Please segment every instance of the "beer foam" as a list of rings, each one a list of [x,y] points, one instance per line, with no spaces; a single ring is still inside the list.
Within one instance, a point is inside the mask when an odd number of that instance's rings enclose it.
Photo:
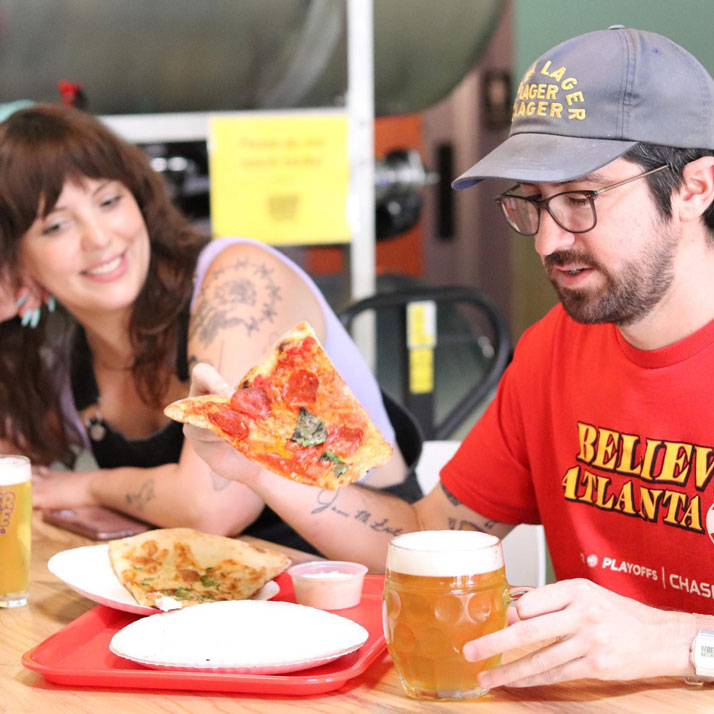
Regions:
[[[387,557],[387,570],[408,575],[439,577],[449,577],[461,575],[473,575],[491,572],[504,567],[503,554],[499,539],[495,536],[475,531],[460,531],[443,530],[439,531],[419,531],[398,536],[393,539]]]
[[[0,455],[0,486],[6,486],[31,480],[31,467],[29,459],[23,456],[13,455]]]

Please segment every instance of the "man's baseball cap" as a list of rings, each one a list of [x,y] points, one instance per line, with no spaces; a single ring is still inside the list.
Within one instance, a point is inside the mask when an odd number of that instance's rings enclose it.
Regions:
[[[714,79],[691,54],[664,36],[646,31],[616,26],[575,37],[560,44],[543,55],[528,69],[517,90],[509,138],[454,181],[452,187],[460,190],[488,178],[501,178],[521,182],[564,182],[583,176],[618,158],[639,142],[686,148],[714,149]]]

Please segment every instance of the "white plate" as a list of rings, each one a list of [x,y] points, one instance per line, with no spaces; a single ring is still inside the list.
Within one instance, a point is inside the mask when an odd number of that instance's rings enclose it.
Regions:
[[[160,613],[161,609],[138,605],[134,598],[118,580],[111,566],[108,551],[108,544],[99,544],[66,550],[52,556],[48,562],[47,566],[51,573],[63,581],[74,590],[97,603],[134,614],[149,615]],[[251,598],[258,600],[273,598],[281,589],[275,581],[270,581]]]
[[[248,674],[273,674],[296,671],[320,665],[359,649],[369,636],[366,629],[350,619],[321,610],[288,602],[275,602],[242,600],[206,603],[168,613],[164,613],[134,621],[115,634],[110,642],[110,650],[116,655],[155,669]]]

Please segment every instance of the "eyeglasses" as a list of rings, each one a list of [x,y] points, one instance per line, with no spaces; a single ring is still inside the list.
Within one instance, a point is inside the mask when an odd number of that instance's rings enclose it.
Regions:
[[[500,206],[507,221],[514,230],[525,236],[533,236],[539,231],[541,211],[545,209],[559,226],[570,233],[584,233],[593,229],[597,223],[597,217],[594,200],[600,195],[618,187],[665,169],[668,165],[663,165],[653,169],[596,190],[575,190],[562,192],[544,199],[523,196],[512,193],[520,185],[517,184],[504,193],[495,198],[496,203]]]

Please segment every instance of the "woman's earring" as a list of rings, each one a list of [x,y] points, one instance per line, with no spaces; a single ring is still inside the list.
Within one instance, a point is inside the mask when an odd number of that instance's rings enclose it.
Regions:
[[[21,320],[21,326],[33,329],[38,326],[41,318],[41,307],[40,307],[26,311]],[[53,295],[48,295],[45,302],[50,313],[54,312],[56,305],[56,301]],[[27,298],[24,295],[18,302],[18,307],[22,306]]]
[[[26,311],[21,320],[21,326],[26,327],[34,328],[38,325],[40,320],[41,314],[40,308],[36,308],[31,310]]]

